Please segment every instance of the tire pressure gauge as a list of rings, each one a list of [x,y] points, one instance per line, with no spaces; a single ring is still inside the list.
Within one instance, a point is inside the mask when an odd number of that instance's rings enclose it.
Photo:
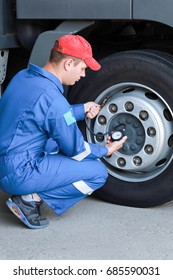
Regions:
[[[116,127],[115,130],[113,130],[110,134],[112,142],[113,141],[118,141],[123,138],[124,135],[125,137],[125,127],[124,125],[120,125]]]

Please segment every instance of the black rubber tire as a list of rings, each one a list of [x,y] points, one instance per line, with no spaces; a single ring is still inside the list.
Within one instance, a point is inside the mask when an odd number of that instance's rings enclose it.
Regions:
[[[94,100],[107,88],[115,84],[122,83],[131,82],[143,84],[157,92],[169,105],[172,112],[173,110],[173,57],[164,53],[145,50],[141,50],[139,51],[130,51],[117,53],[105,58],[100,62],[102,66],[101,70],[97,72],[88,71],[86,77],[73,87],[68,96],[69,103],[84,103],[88,101]],[[105,201],[116,204],[137,207],[153,207],[171,201],[173,198],[173,162],[172,160],[164,171],[156,177],[150,180],[142,182],[129,182],[118,179],[110,175],[105,185],[100,189],[94,193],[94,196]],[[85,125],[84,122],[79,124],[79,125],[85,136]]]

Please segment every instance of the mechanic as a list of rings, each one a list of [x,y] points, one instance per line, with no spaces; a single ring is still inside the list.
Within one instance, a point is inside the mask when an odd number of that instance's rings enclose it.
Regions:
[[[111,155],[114,152],[122,147],[127,138],[125,135],[120,141],[111,142],[109,136],[105,146],[86,142],[77,125],[77,121],[84,120],[86,114],[91,119],[95,117],[100,111],[100,106],[94,102],[91,101],[84,104],[70,105],[63,94],[63,85],[73,86],[81,77],[85,77],[86,68],[88,67],[95,71],[99,70],[101,66],[93,57],[91,45],[82,37],[78,35],[65,35],[56,40],[51,52],[48,63],[42,68],[30,63],[28,68],[21,71],[15,75],[7,87],[0,101],[0,188],[11,196],[6,202],[9,208],[24,224],[30,228],[41,228],[46,227],[49,223],[47,219],[42,217],[40,213],[40,205],[43,201],[48,205],[59,215],[90,194],[94,191],[103,186],[107,178],[107,173],[105,165],[96,159]]]

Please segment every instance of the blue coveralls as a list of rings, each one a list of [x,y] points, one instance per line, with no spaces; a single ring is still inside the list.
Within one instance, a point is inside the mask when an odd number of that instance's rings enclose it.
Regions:
[[[59,80],[51,73],[31,63],[28,68],[19,72],[10,82],[0,101],[0,187],[4,192],[15,195],[23,195],[36,193],[59,215],[83,198],[90,194],[95,190],[103,186],[107,178],[107,172],[103,163],[97,159],[104,157],[108,151],[105,147],[95,144],[85,142],[83,137],[77,125],[76,121],[84,119],[84,104],[70,105],[63,95],[63,87]]]

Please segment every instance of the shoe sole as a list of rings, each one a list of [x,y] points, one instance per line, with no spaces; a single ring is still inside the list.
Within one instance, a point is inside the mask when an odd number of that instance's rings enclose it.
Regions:
[[[34,229],[38,229],[46,227],[48,225],[39,226],[35,226],[29,223],[25,216],[18,206],[9,198],[6,202],[6,203],[8,207],[15,216],[28,227]]]

